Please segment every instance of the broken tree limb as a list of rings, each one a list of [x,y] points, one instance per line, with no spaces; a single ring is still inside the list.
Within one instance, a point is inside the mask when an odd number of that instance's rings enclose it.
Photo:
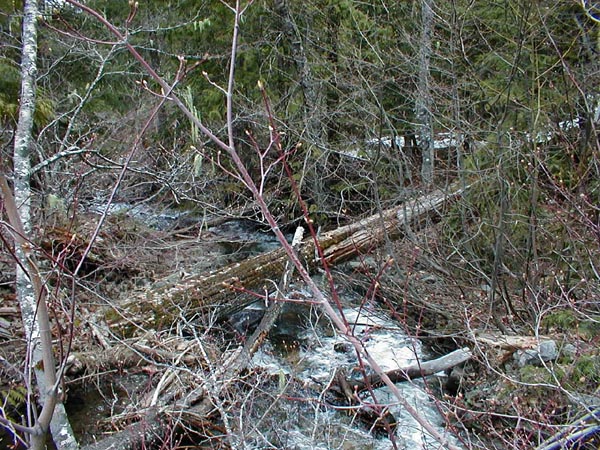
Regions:
[[[106,349],[86,352],[74,352],[69,355],[66,366],[66,373],[72,377],[87,373],[105,372],[109,370],[120,370],[152,364],[171,364],[175,361],[187,367],[200,367],[207,362],[197,353],[197,342],[176,337],[172,337],[167,341],[161,341],[157,339],[144,340],[140,339],[141,342],[121,342]],[[219,359],[216,355],[213,359]]]
[[[285,270],[277,288],[276,297],[271,304],[267,306],[266,312],[255,331],[244,345],[244,350],[248,353],[249,357],[256,352],[275,323],[280,314],[283,309],[284,302],[279,300],[280,297],[286,297],[289,285],[294,272],[294,267],[291,261],[287,261]],[[292,241],[292,248],[297,252],[302,242],[304,231],[304,227],[298,227]]]
[[[472,356],[471,350],[467,347],[455,351],[436,359],[423,362],[406,367],[386,372],[387,376],[395,383],[421,378],[440,372],[444,371],[469,360]],[[353,381],[344,380],[348,384],[352,387],[352,392],[361,392],[367,389],[380,387],[384,385],[380,375],[372,374],[360,381],[352,380]],[[342,392],[346,393],[347,389],[342,386]]]
[[[287,258],[284,249],[277,249],[227,266],[205,274],[198,274],[186,277],[176,282],[159,283],[147,290],[134,293],[117,308],[117,313],[109,313],[106,319],[112,330],[126,336],[134,335],[137,330],[160,329],[170,326],[179,316],[192,317],[211,313],[219,317],[224,317],[256,301],[257,297],[248,293],[253,289],[263,293],[270,284],[269,280],[279,280],[285,270]],[[447,191],[438,190],[399,206],[323,234],[318,241],[327,264],[331,266],[349,259],[379,246],[387,236],[394,238],[403,234],[408,226],[417,227],[429,217],[439,215],[442,207],[462,194],[464,190],[453,184]],[[301,247],[300,255],[309,270],[315,270],[321,262],[315,257],[315,243],[308,238]]]

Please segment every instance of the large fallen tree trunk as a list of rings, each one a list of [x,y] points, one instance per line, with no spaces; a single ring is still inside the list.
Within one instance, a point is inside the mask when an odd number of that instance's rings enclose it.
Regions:
[[[119,330],[123,336],[130,336],[137,330],[159,329],[170,326],[177,318],[189,318],[210,313],[222,317],[242,309],[257,299],[250,291],[256,291],[262,294],[276,285],[285,268],[287,257],[283,249],[278,249],[227,266],[209,273],[189,276],[176,282],[158,283],[152,288],[132,294],[118,309],[122,314],[109,313],[107,320],[113,331]],[[386,237],[398,237],[410,227],[419,226],[426,218],[438,215],[442,206],[462,194],[462,190],[453,184],[447,191],[438,191],[405,203],[400,206],[369,217],[323,234],[318,243],[329,266],[349,259],[379,246]],[[321,263],[317,257],[315,243],[309,238],[301,247],[301,256],[309,270],[314,270]]]

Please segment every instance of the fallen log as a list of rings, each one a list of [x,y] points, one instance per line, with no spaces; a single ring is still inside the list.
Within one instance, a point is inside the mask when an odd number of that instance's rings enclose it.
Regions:
[[[162,342],[157,339],[149,342],[134,342],[130,343],[122,342],[103,350],[98,349],[86,352],[74,352],[69,355],[66,366],[66,374],[73,377],[86,373],[99,373],[111,370],[121,370],[155,364],[171,364],[175,361],[186,367],[201,367],[208,363],[199,355],[197,341],[173,337],[166,342]],[[211,348],[211,357],[217,360],[218,356],[216,349]]]
[[[480,333],[471,337],[471,339],[478,350],[494,368],[506,362],[513,359],[513,357],[523,365],[534,361],[541,362],[540,357],[545,361],[550,361],[541,355],[541,347],[548,344],[556,350],[556,345],[552,338],[548,336],[538,335],[534,336],[518,335],[507,335],[488,333]],[[524,353],[529,353],[530,357],[523,356]],[[549,351],[547,346],[545,353]],[[554,357],[558,356],[557,351]],[[550,350],[550,354],[555,353]]]
[[[472,356],[471,350],[467,347],[454,351],[437,359],[418,363],[407,367],[394,370],[387,372],[388,376],[394,383],[412,380],[424,377],[447,370],[470,359]],[[378,374],[373,374],[358,382],[353,384],[359,392],[363,391],[369,388],[376,388],[385,385]]]
[[[124,337],[135,335],[137,330],[145,332],[150,329],[162,329],[168,327],[180,317],[190,318],[210,313],[222,318],[258,300],[250,291],[255,290],[262,293],[278,283],[268,280],[279,280],[285,269],[287,257],[283,249],[277,249],[227,266],[205,274],[197,274],[185,277],[176,282],[158,283],[146,290],[132,293],[129,297],[105,317],[112,330]],[[431,216],[439,215],[442,206],[458,197],[463,191],[453,184],[447,191],[438,191],[405,203],[400,206],[366,218],[323,234],[319,239],[319,245],[323,252],[326,263],[331,266],[349,259],[378,246],[388,237],[397,237],[410,227],[418,226]],[[309,270],[315,270],[320,264],[314,242],[309,238],[303,243],[300,255]]]

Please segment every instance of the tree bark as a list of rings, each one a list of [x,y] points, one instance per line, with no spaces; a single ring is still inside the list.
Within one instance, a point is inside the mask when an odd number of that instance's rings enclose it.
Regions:
[[[278,249],[227,266],[209,273],[190,276],[175,283],[158,283],[150,289],[135,293],[117,308],[123,313],[116,315],[110,311],[105,318],[113,331],[119,330],[122,337],[131,337],[138,330],[159,329],[168,327],[179,317],[190,317],[210,313],[224,317],[256,301],[257,297],[277,284],[285,269],[287,258],[284,249]],[[461,194],[463,190],[453,185],[448,192],[437,191],[402,205],[329,232],[322,235],[319,241],[326,261],[329,266],[342,262],[379,246],[387,235],[393,238],[401,235],[408,225],[419,226],[427,217],[439,214],[441,207]],[[320,264],[314,242],[308,238],[301,247],[299,253],[309,270],[315,270]],[[253,295],[251,289],[259,293]]]
[[[39,13],[36,0],[26,0],[24,4],[21,61],[21,89],[19,101],[20,105],[17,125],[15,135],[13,159],[14,173],[13,181],[14,199],[10,193],[6,179],[2,178],[2,189],[5,206],[15,233],[16,275],[16,293],[20,305],[28,346],[28,368],[34,372],[43,407],[32,428],[31,437],[31,447],[35,449],[45,448],[46,433],[50,427],[57,449],[74,449],[78,447],[67,419],[63,404],[57,401],[55,364],[52,349],[52,336],[45,301],[45,289],[27,239],[32,231],[30,174],[31,164],[30,159],[36,100],[37,48],[37,18]]]

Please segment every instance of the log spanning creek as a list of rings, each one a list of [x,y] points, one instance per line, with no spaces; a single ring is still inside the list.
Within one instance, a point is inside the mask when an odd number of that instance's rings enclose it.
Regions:
[[[409,414],[389,388],[385,387],[344,336],[339,335],[331,324],[311,302],[311,295],[298,281],[287,288],[288,298],[266,339],[253,355],[243,372],[253,374],[227,394],[233,411],[229,429],[235,429],[239,436],[223,438],[234,448],[255,449],[347,449],[421,449],[440,448],[440,444]],[[341,312],[352,333],[362,344],[370,356],[388,373],[411,367],[422,374],[421,363],[434,358],[427,354],[419,340],[408,336],[401,322],[395,319],[382,304],[366,301],[362,295],[347,286],[340,290]],[[138,373],[124,376],[106,386],[75,394],[69,405],[71,420],[75,422],[76,432],[83,441],[94,442],[99,436],[85,435],[101,417],[118,415],[121,404],[132,403],[131,385],[151,384],[152,374]],[[404,399],[451,445],[461,449],[460,441],[447,430],[434,393],[439,392],[446,376],[441,369],[430,370],[427,378],[402,372],[412,380],[395,383]],[[237,258],[244,258],[276,248],[280,245],[262,232],[244,228],[243,223],[230,222],[210,229],[215,234],[234,235],[255,245],[223,247],[223,254]],[[223,328],[229,327],[232,342],[241,342],[252,333],[265,311],[265,305],[260,301],[228,317]],[[337,399],[332,386],[341,385],[340,377],[355,390],[354,404],[342,401],[344,390],[339,388]],[[317,275],[315,279],[321,286],[326,284]]]

